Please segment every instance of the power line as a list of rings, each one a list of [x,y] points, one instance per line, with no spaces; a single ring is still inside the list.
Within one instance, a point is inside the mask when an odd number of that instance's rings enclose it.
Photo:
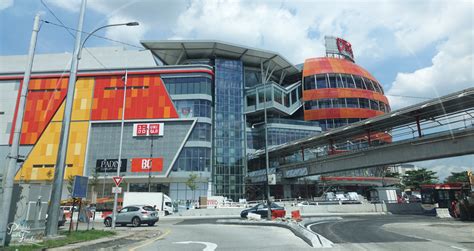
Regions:
[[[66,28],[65,29],[75,40],[75,35],[68,29],[67,29],[65,25],[56,15],[46,4],[43,0],[41,0],[41,2],[45,8],[49,11],[58,22],[61,23],[62,26]],[[107,67],[92,53],[86,48],[84,48],[90,56],[91,55],[106,71],[107,69]],[[45,23],[49,23],[48,21],[42,20]]]

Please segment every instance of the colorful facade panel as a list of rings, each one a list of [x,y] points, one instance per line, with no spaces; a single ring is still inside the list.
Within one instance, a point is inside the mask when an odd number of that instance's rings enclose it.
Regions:
[[[62,122],[50,122],[44,132],[30,153],[23,166],[17,174],[14,180],[52,180],[54,175],[54,169],[56,162],[61,129]],[[89,124],[88,122],[71,122],[70,135],[68,143],[68,150],[66,159],[67,169],[66,167],[65,177],[72,175],[83,175],[84,162]]]
[[[24,117],[20,142],[23,145],[30,145],[35,144],[56,112],[66,96],[68,78],[48,78],[46,79],[32,79],[30,82],[25,107]],[[11,133],[10,141],[11,143],[13,133]],[[14,130],[14,124],[13,122],[12,131]],[[17,102],[18,104],[19,96]]]
[[[17,99],[20,82],[19,80],[9,80],[5,81],[1,81],[0,84],[0,145],[8,145],[9,143],[11,129],[15,108],[17,101]]]
[[[125,115],[125,119],[149,119],[178,118],[177,112],[170,98],[160,77],[158,76],[128,76]],[[101,77],[96,79],[91,119],[94,120],[121,120],[123,101],[124,83],[121,77]]]
[[[352,74],[362,76],[370,79],[376,81],[376,79],[367,71],[361,67],[347,60],[335,58],[324,57],[322,58],[317,58],[307,59],[304,64],[303,77],[319,74],[330,73],[339,73]]]
[[[316,120],[329,119],[350,118],[363,118],[363,119],[372,117],[384,114],[384,112],[380,111],[373,110],[360,108],[329,108],[325,109],[305,110],[304,113],[304,120]]]
[[[326,88],[322,89],[318,89],[308,90],[303,91],[303,100],[305,101],[321,99],[326,98],[363,98],[380,101],[385,102],[383,103],[388,104],[388,99],[383,95],[377,92],[366,90],[346,88]]]

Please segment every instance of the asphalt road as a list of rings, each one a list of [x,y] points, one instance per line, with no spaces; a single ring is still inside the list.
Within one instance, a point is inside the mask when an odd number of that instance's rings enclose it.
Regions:
[[[162,220],[157,228],[164,233],[156,238],[151,238],[147,241],[128,245],[120,250],[140,251],[151,250],[178,250],[176,251],[189,250],[209,251],[216,250],[270,250],[274,251],[279,250],[314,250],[303,241],[287,229],[275,227],[262,227],[215,224],[216,219],[192,219],[188,220]]]
[[[334,243],[333,248],[339,250],[416,250],[422,249],[439,250],[474,250],[474,223],[464,223],[452,220],[441,220],[433,217],[419,216],[405,216],[385,215],[383,216],[369,216],[343,217],[342,220],[325,221],[309,224],[310,229]]]

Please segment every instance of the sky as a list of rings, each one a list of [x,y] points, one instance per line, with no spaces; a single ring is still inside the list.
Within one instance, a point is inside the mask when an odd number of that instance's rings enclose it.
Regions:
[[[356,1],[313,1],[307,0],[279,1],[275,0],[269,1],[189,0],[185,1],[149,0],[88,0],[83,30],[90,31],[105,24],[139,21],[140,27],[117,27],[106,29],[98,34],[120,41],[138,46],[140,40],[193,39],[210,39],[230,42],[277,52],[296,65],[308,58],[324,56],[324,35],[330,35],[344,38],[352,44],[356,63],[369,71],[383,86],[393,110],[431,98],[435,98],[457,91],[474,86],[474,4],[470,1],[458,0],[378,1],[374,0]],[[77,28],[80,0],[0,0],[0,55],[16,55],[27,54],[34,15],[41,12],[41,19],[60,24],[57,18],[68,27]],[[43,23],[38,38],[37,53],[53,53],[72,52],[74,39],[65,29],[51,24]],[[443,180],[451,171],[474,169],[474,155],[462,157],[421,162],[417,165],[435,170]],[[87,47],[102,46],[126,46],[107,40],[92,37],[87,43]]]

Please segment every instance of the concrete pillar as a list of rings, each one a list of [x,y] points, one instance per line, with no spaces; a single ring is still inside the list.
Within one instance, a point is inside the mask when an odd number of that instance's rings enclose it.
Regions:
[[[283,194],[284,198],[290,198],[292,197],[291,190],[291,184],[284,184],[283,187]]]

